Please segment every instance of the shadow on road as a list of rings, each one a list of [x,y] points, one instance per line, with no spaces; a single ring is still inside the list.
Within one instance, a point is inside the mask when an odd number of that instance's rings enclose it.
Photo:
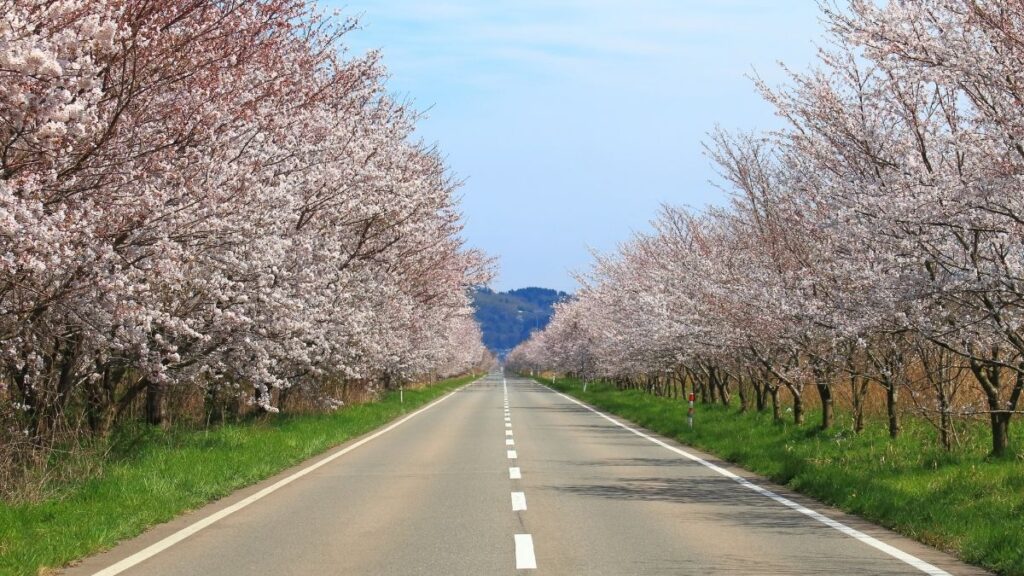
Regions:
[[[644,467],[646,466],[675,468],[686,464],[686,462],[677,459],[665,458],[625,458],[621,459],[595,460],[587,460],[569,461],[568,464],[572,465],[590,467]]]
[[[728,478],[702,478],[698,479],[653,477],[640,478],[632,477],[621,477],[607,482],[586,484],[548,486],[547,489],[579,496],[628,501],[668,502],[702,508],[686,511],[687,515],[695,515],[721,522],[750,528],[754,527],[794,535],[818,534],[827,528],[815,521],[791,510],[770,499],[746,489]],[[629,466],[630,460],[593,462],[592,466]],[[657,459],[636,459],[641,461],[641,466],[666,466]]]

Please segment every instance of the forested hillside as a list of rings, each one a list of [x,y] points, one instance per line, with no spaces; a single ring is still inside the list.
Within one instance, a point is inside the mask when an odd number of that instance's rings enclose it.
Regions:
[[[476,318],[482,329],[484,342],[489,349],[500,354],[514,347],[528,338],[531,332],[545,328],[553,312],[553,304],[568,297],[567,293],[545,288],[529,287],[505,292],[495,292],[487,287],[476,291],[473,298]]]

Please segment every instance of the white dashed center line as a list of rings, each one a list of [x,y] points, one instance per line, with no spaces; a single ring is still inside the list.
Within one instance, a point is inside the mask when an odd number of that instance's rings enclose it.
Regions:
[[[516,565],[516,570],[533,570],[537,568],[532,535],[528,534],[514,534]],[[504,386],[504,412],[505,442],[507,449],[507,456],[509,460],[516,460],[518,456],[517,451],[511,447],[515,446],[510,415],[511,415],[507,390],[507,386]],[[513,513],[527,510],[525,491],[511,492],[511,501]],[[517,466],[509,466],[509,480],[522,480],[521,468]]]
[[[514,534],[516,554],[516,569],[520,570],[527,569],[536,569],[537,566],[535,557],[532,536],[529,534]]]

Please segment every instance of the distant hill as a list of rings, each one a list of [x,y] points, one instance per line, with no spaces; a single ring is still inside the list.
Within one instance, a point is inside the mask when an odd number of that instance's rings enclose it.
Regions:
[[[504,292],[495,292],[487,287],[476,290],[473,297],[476,317],[481,326],[485,345],[497,355],[502,356],[521,342],[527,339],[532,331],[545,328],[550,319],[554,303],[569,297],[567,293],[545,288],[530,287]]]

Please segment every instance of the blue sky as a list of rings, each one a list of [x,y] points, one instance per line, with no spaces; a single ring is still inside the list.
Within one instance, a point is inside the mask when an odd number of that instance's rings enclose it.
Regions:
[[[717,123],[728,129],[768,129],[779,125],[769,106],[760,100],[747,76],[754,71],[773,84],[784,81],[778,62],[803,71],[812,60],[822,32],[813,0],[515,0],[385,1],[355,0],[324,5],[361,18],[361,28],[350,35],[347,44],[355,54],[379,48],[391,75],[389,89],[429,112],[419,127],[419,136],[440,146],[454,174],[466,182],[461,190],[467,243],[501,259],[495,289],[540,286],[570,291],[577,288],[570,271],[588,269],[591,249],[609,251],[648,224],[662,202],[698,207],[723,200],[722,195],[710,182],[716,177],[700,146]]]

